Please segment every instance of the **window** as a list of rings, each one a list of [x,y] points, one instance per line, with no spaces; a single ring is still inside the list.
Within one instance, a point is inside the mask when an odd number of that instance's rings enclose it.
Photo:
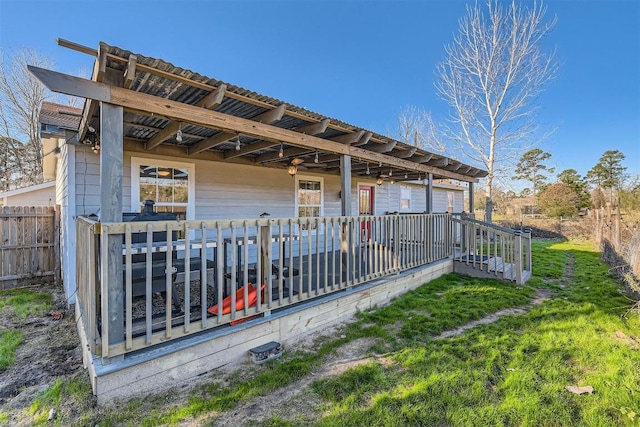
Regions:
[[[406,186],[402,186],[400,189],[400,209],[403,210],[410,210],[411,208],[411,187]]]
[[[307,177],[296,175],[296,213],[298,217],[319,217],[323,215],[323,178]],[[306,230],[306,225],[301,228]]]
[[[131,203],[131,209],[135,211],[143,210],[145,200],[154,200],[154,209],[158,212],[176,212],[179,219],[194,219],[194,164],[171,162],[160,160],[150,159],[132,158],[131,166],[132,174]]]

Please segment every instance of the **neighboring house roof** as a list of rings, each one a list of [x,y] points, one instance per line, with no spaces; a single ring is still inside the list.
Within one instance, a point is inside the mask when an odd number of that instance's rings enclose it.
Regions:
[[[64,130],[78,131],[82,115],[82,109],[49,102],[43,102],[41,107],[39,119],[41,134],[42,137],[64,137]]]
[[[350,124],[223,81],[201,75],[192,71],[177,67],[161,59],[147,57],[103,43],[98,50],[63,41],[66,46],[97,56],[98,65],[94,70],[93,80],[100,81],[107,75],[121,79],[125,87],[134,91],[190,105],[207,106],[216,112],[270,124],[276,127],[308,134],[320,138],[355,146],[373,152],[436,168],[444,176],[453,174],[466,178],[477,178],[486,176],[486,171],[416,147]],[[191,156],[197,156],[200,152],[214,153],[225,161],[281,167],[294,158],[300,158],[312,166],[317,151],[271,140],[267,141],[257,137],[211,128],[186,121],[180,124],[168,118],[138,110],[128,110],[125,106],[124,121],[124,140],[151,150],[161,144],[180,147]],[[82,139],[89,126],[99,130],[99,110],[96,102],[85,102],[83,126],[79,131]],[[316,165],[326,164],[325,172],[340,173],[340,157],[327,151]],[[365,161],[352,157],[352,173],[357,174],[366,170]],[[418,167],[409,180],[419,178]],[[265,113],[271,117],[266,121],[261,120]],[[282,146],[285,156],[279,156],[279,151]],[[243,150],[236,150],[236,145],[241,145]],[[274,114],[280,110],[284,111],[283,115]],[[176,137],[178,128],[182,138]]]
[[[27,195],[29,193],[41,190],[43,190],[55,187],[55,181],[48,181],[43,183],[8,191],[4,192],[0,192],[0,204],[4,204],[5,200],[10,197],[21,196]]]

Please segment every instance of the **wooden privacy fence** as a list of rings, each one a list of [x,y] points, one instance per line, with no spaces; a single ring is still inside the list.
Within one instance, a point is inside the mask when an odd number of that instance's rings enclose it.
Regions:
[[[60,221],[58,207],[22,207],[6,206],[0,208],[0,289],[4,289],[52,280],[59,284],[60,278],[60,256],[59,227]]]

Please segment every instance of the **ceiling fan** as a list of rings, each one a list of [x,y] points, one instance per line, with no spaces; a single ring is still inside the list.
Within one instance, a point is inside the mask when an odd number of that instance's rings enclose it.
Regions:
[[[290,162],[287,167],[288,172],[292,177],[296,175],[298,169],[306,170],[312,168],[326,168],[328,164],[316,162],[309,162],[305,163],[305,160],[300,158],[293,158]],[[316,159],[317,161],[317,154]]]
[[[321,163],[316,161],[312,162],[305,162],[305,160],[301,158],[293,158],[290,163],[292,166],[296,166],[302,168],[300,169],[319,168],[326,168],[328,165],[325,163]]]

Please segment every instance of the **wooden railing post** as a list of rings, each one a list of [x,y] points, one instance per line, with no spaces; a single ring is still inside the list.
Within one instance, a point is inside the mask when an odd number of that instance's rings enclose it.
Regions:
[[[516,284],[523,284],[523,278],[522,269],[523,265],[522,242],[522,233],[519,229],[514,232],[515,240],[515,247],[514,260],[516,271]]]
[[[267,285],[262,293],[262,301],[270,306],[271,302],[268,297],[271,291],[270,291],[271,281],[272,270],[271,265],[272,254],[271,253],[271,233],[272,221],[269,213],[264,213],[259,216],[264,219],[268,219],[268,223],[261,223],[259,229],[261,244],[259,255],[259,258],[261,277],[258,278],[259,283],[253,285],[259,290],[262,283]]]
[[[532,232],[530,228],[525,228],[524,230],[526,241],[527,246],[526,247],[526,270],[532,272],[532,245],[531,247],[532,241]]]

